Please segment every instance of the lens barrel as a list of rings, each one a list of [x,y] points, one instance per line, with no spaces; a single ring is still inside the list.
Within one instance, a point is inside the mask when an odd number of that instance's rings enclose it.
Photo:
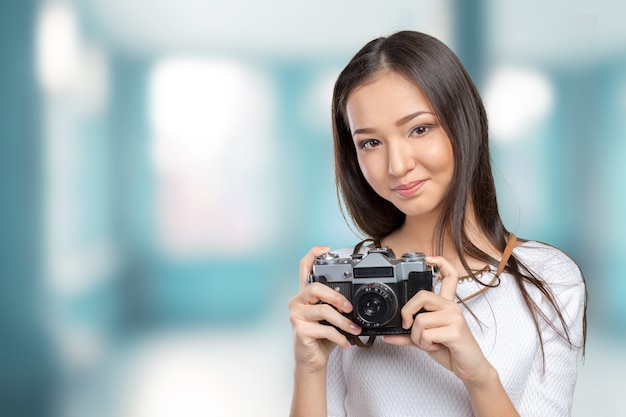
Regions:
[[[397,312],[398,304],[397,297],[394,291],[387,285],[383,283],[376,282],[363,285],[354,293],[353,304],[355,307],[355,313],[357,321],[362,325],[370,328],[384,326],[390,322]]]

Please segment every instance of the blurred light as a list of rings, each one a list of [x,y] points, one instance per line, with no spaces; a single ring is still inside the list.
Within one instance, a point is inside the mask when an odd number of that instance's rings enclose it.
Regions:
[[[275,228],[272,206],[276,202],[271,196],[270,177],[274,172],[269,170],[271,157],[276,151],[270,131],[273,102],[268,82],[257,73],[235,62],[195,58],[169,58],[157,64],[150,78],[150,119],[152,130],[152,160],[156,171],[157,187],[157,226],[161,245],[168,253],[181,256],[230,253],[234,250],[247,250],[266,241]]]
[[[89,293],[103,280],[111,277],[120,263],[118,251],[108,241],[100,240],[73,250],[61,247],[66,250],[49,248],[49,260],[48,271],[49,283],[56,296],[77,296]],[[56,244],[62,244],[63,238],[56,238]]]
[[[184,146],[179,146],[170,142],[175,147],[171,151],[189,151],[184,160],[175,161],[170,153],[160,154],[159,163],[184,163],[189,168],[196,169],[210,158],[217,159],[221,155],[213,147],[225,146],[224,136],[232,133],[236,125],[237,118],[244,116],[236,111],[245,95],[246,73],[242,67],[232,62],[218,62],[200,59],[182,59],[168,59],[158,64],[153,73],[152,78],[153,99],[151,103],[151,123],[157,133],[164,136],[172,135],[178,138],[176,142],[184,141]],[[209,147],[206,140],[211,136],[215,138]],[[184,165],[179,165],[176,169],[184,169]],[[196,151],[201,151],[200,155],[194,155]],[[190,168],[189,162],[194,163]]]
[[[80,51],[79,29],[75,12],[69,4],[50,4],[41,9],[37,24],[36,36],[37,44],[36,49],[39,81],[45,91],[57,91],[66,87],[73,82],[78,64]]]
[[[256,416],[278,416],[287,414],[290,402],[291,374],[289,357],[291,353],[289,346],[275,331],[266,327],[231,331],[221,331],[209,333],[180,331],[158,335],[135,347],[125,362],[121,366],[126,377],[119,388],[124,394],[116,415],[120,417],[145,417]]]
[[[81,370],[97,368],[105,358],[107,354],[107,342],[101,331],[94,326],[89,324],[73,322],[71,324],[62,320],[51,321],[50,322],[51,329],[55,335],[58,346],[57,351],[65,366],[69,369],[81,369]]]
[[[453,33],[451,14],[452,0],[395,0],[392,7],[382,7],[377,1],[347,0],[303,0],[296,2],[273,0],[258,2],[247,0],[233,0],[225,2],[198,0],[132,0],[89,0],[93,21],[107,37],[119,47],[127,50],[162,54],[182,50],[236,51],[252,55],[281,56],[290,59],[309,59],[313,55],[326,57],[353,50],[374,37],[405,29],[420,29],[450,43]]]
[[[487,2],[490,16],[486,39],[488,49],[496,60],[507,61],[511,60],[556,65],[586,65],[622,53],[626,47],[626,27],[623,23],[623,17],[626,12],[626,3],[621,0],[554,0],[548,1],[532,0],[523,2],[490,0]]]
[[[116,249],[107,237],[96,237],[91,240],[84,239],[88,214],[90,187],[83,187],[99,175],[106,175],[106,169],[98,165],[102,171],[83,162],[93,157],[97,159],[105,156],[88,154],[89,145],[103,144],[106,139],[97,130],[108,100],[109,88],[108,55],[101,46],[86,44],[81,32],[79,17],[70,2],[51,2],[41,5],[36,27],[36,47],[38,76],[42,91],[42,117],[43,179],[45,230],[46,282],[55,297],[73,297],[89,293],[104,279],[111,276],[117,265]]]
[[[542,74],[536,71],[518,68],[499,68],[487,80],[485,92],[485,104],[489,117],[490,130],[494,139],[507,140],[515,140],[528,135],[531,130],[548,117],[553,107],[554,99],[554,92],[550,81]]]
[[[76,96],[76,106],[83,114],[100,115],[106,110],[109,97],[109,80],[110,76],[109,71],[109,59],[108,54],[104,48],[98,45],[90,44],[84,44],[80,56],[80,66],[73,85]]]
[[[333,91],[335,82],[340,71],[340,68],[336,71],[329,71],[324,73],[314,82],[310,84],[309,88],[300,104],[301,119],[310,124],[313,128],[330,129],[329,118],[330,120],[330,111]],[[329,134],[328,136],[319,135],[319,138],[328,141],[332,138]]]

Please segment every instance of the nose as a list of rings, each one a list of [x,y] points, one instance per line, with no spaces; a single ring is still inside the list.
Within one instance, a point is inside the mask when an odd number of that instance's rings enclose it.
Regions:
[[[415,161],[409,148],[400,141],[398,142],[390,143],[388,146],[389,151],[388,156],[389,162],[388,160],[389,175],[400,178],[415,167]]]

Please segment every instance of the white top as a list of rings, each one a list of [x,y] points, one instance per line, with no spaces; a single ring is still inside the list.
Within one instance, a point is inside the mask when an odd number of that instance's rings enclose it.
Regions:
[[[538,416],[545,417],[570,415],[576,378],[579,348],[573,348],[548,325],[539,318],[545,353],[545,363],[542,359],[540,342],[530,313],[511,274],[502,273],[500,285],[468,301],[467,305],[480,321],[476,320],[466,308],[462,307],[469,326],[486,357],[498,372],[503,386],[522,417]],[[464,384],[452,373],[431,359],[428,354],[414,347],[389,345],[378,339],[371,348],[364,349],[353,346],[348,350],[336,348],[329,359],[327,385],[328,415],[364,417],[474,416]],[[537,275],[548,283],[562,309],[572,342],[581,347],[583,339],[583,314],[585,298],[585,287],[581,272],[575,262],[560,250],[538,242],[527,242],[514,249],[515,256]],[[534,286],[527,286],[530,294],[552,322],[559,326],[558,317]],[[463,298],[482,288],[477,282],[465,281],[457,287],[457,296]],[[345,248],[334,252],[348,258],[353,248]],[[484,273],[482,281],[489,282],[496,271]],[[440,284],[434,288],[438,294]]]

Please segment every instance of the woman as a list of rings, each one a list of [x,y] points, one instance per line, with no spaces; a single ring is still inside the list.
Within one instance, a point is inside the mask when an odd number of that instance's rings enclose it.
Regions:
[[[333,94],[333,121],[337,188],[349,215],[364,234],[399,254],[416,251],[432,254],[425,260],[440,270],[433,292],[420,291],[402,307],[402,325],[410,334],[381,337],[368,350],[351,346],[346,335],[359,335],[363,329],[345,316],[354,309],[347,298],[321,283],[306,284],[315,259],[331,249],[316,246],[300,261],[300,292],[290,300],[290,318],[294,331],[295,370],[292,416],[515,416],[520,415],[565,416],[570,414],[579,350],[584,344],[586,296],[584,280],[578,266],[560,250],[538,242],[518,240],[501,224],[489,156],[486,113],[476,88],[455,55],[438,40],[418,32],[401,32],[372,41],[362,48],[338,77]],[[353,247],[332,252],[348,258]]]

